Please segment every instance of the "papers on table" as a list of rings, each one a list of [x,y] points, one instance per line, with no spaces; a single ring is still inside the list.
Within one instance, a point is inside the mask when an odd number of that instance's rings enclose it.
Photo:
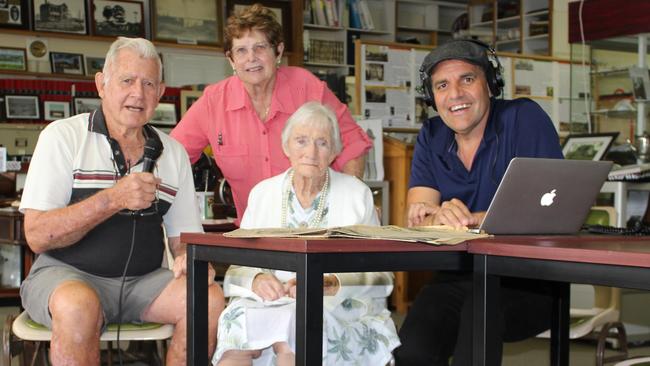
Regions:
[[[245,238],[280,237],[287,238],[349,238],[394,240],[412,242],[420,242],[438,245],[455,245],[471,239],[490,237],[483,233],[478,234],[468,232],[467,229],[457,230],[447,226],[430,226],[407,228],[392,225],[384,226],[353,225],[326,229],[322,228],[296,228],[292,229],[282,228],[239,229],[223,234],[228,237]]]

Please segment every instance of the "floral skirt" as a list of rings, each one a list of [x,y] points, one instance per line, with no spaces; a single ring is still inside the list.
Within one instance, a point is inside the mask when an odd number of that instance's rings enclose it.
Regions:
[[[332,310],[325,310],[323,318],[323,365],[386,365],[390,360],[392,350],[401,345],[389,311],[384,307],[377,309],[369,309],[366,303],[353,299],[347,299]],[[277,342],[287,342],[295,353],[295,300],[291,299],[270,305],[248,298],[234,298],[220,316],[217,346],[212,362],[215,366],[227,350],[263,350],[262,355],[253,362],[253,366],[275,366],[274,353],[271,346]]]

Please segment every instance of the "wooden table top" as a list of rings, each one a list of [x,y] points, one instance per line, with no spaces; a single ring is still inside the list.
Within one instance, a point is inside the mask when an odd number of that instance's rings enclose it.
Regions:
[[[473,254],[479,254],[548,260],[617,265],[643,267],[650,268],[650,237],[618,236],[574,235],[570,236],[497,236],[489,238],[475,240],[470,242],[468,251]]]
[[[312,238],[307,239],[301,238],[270,238],[246,239],[225,237],[220,233],[181,233],[181,241],[185,243],[234,248],[242,248],[303,253],[333,253],[337,252],[348,253],[402,252],[430,252],[434,251],[449,252],[465,252],[468,248],[467,242],[455,245],[435,245],[387,240],[338,239]]]

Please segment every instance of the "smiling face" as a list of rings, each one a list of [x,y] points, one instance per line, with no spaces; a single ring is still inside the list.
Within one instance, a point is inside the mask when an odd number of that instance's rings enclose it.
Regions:
[[[321,124],[317,123],[313,124],[308,122],[295,125],[292,130],[287,142],[283,147],[285,153],[290,160],[291,166],[294,170],[294,177],[298,177],[316,178],[324,176],[327,169],[334,159],[336,155],[331,136],[331,128],[325,123]]]
[[[119,131],[124,131],[132,129],[138,129],[147,123],[153,115],[158,102],[164,91],[165,87],[159,80],[159,72],[158,65],[155,59],[149,59],[141,57],[133,50],[126,48],[120,50],[111,66],[110,75],[106,81],[107,75],[103,73],[97,73],[95,80],[99,95],[102,99],[102,109],[109,127]]]
[[[485,74],[479,66],[459,60],[447,60],[438,64],[433,71],[431,79],[435,103],[441,117],[446,125],[460,135],[469,135],[480,132],[482,134],[489,115],[490,101],[490,94]]]
[[[277,54],[265,35],[261,32],[253,29],[242,36],[243,37],[233,39],[232,43],[232,47],[228,54],[228,60],[238,76],[245,84],[254,85],[262,85],[268,82],[274,77],[276,70],[276,62],[281,57],[284,45],[281,42],[277,47]]]

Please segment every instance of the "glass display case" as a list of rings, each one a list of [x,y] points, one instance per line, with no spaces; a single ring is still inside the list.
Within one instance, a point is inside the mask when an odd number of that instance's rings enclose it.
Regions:
[[[22,281],[31,267],[33,259],[33,254],[27,246],[24,238],[23,221],[23,216],[17,209],[10,207],[5,208],[0,208],[0,261],[1,265],[0,274],[0,305],[16,305],[20,303],[19,288]]]

